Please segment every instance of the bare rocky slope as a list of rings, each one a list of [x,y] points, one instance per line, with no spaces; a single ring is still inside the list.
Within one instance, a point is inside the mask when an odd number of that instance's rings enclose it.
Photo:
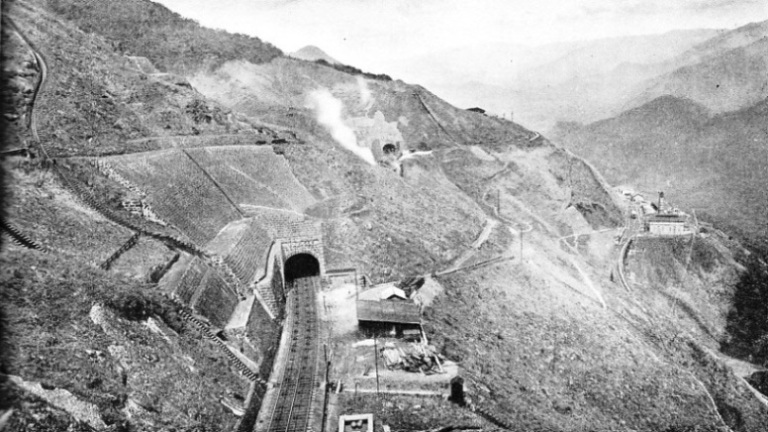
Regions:
[[[650,284],[676,285],[675,277],[641,280],[641,270],[629,290],[614,280],[624,208],[597,171],[580,158],[515,123],[455,108],[419,86],[276,55],[271,47],[251,38],[255,52],[238,54],[243,38],[201,29],[149,1],[91,2],[39,0],[13,3],[8,14],[18,31],[3,23],[4,69],[16,71],[9,112],[18,147],[28,148],[34,159],[5,158],[8,201],[2,265],[2,304],[9,322],[12,355],[3,359],[3,385],[16,395],[9,423],[10,430],[248,430],[262,389],[213,335],[239,284],[209,258],[222,250],[227,236],[255,227],[249,248],[267,247],[282,222],[298,220],[321,227],[328,268],[355,267],[376,282],[448,269],[471,247],[491,218],[500,220],[472,259],[509,258],[484,269],[436,277],[445,290],[424,312],[428,336],[444,354],[460,364],[473,400],[516,430],[711,430],[760,431],[768,416],[768,407],[724,361],[720,350],[734,285],[745,270],[736,263],[744,254],[738,245],[710,241],[716,267],[695,255],[684,286],[690,297],[712,295],[714,306],[689,300],[685,315],[668,312],[675,298],[659,297]],[[269,369],[278,323],[254,308],[249,346],[242,349],[261,374]],[[376,410],[376,417],[400,430],[444,427],[448,417],[417,418],[401,415],[420,402],[409,399]],[[164,277],[198,281],[211,308],[194,310],[169,299]],[[148,22],[150,16],[162,16],[152,37],[169,43],[140,44],[123,30]],[[149,203],[153,214],[134,215],[121,203],[134,199]],[[105,266],[138,233],[142,256],[126,254]],[[519,231],[530,226],[521,255]],[[45,68],[48,77],[38,93],[34,89]],[[47,69],[36,63],[33,53],[43,56]],[[26,123],[34,99],[34,124]]]

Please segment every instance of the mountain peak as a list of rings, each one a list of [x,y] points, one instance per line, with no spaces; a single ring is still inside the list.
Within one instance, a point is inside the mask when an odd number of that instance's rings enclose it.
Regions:
[[[290,56],[298,59],[310,61],[323,60],[331,64],[340,64],[340,62],[332,57],[326,53],[321,49],[313,45],[309,45],[289,54]]]
[[[693,118],[706,118],[710,115],[709,111],[705,106],[685,97],[680,97],[669,95],[662,95],[639,107],[629,110],[624,114],[649,113],[657,113],[665,116],[672,115],[682,115]]]

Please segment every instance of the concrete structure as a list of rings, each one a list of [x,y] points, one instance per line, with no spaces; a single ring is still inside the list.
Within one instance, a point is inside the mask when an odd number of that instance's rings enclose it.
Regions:
[[[325,275],[331,283],[355,283],[357,272],[355,268],[339,268],[335,269],[330,269],[326,270]]]
[[[690,233],[686,225],[686,217],[676,214],[657,214],[647,219],[647,227],[649,233],[657,235],[682,235]]]
[[[339,417],[339,427],[338,432],[374,432],[373,414],[354,414],[352,415],[343,415]]]
[[[651,235],[668,236],[683,235],[690,234],[691,230],[688,226],[688,218],[686,214],[671,206],[665,201],[663,192],[659,192],[657,203],[649,203],[653,207],[653,211],[647,210],[646,206],[647,204],[643,204],[643,210],[645,217],[645,228]]]
[[[450,393],[449,400],[461,406],[466,406],[464,383],[464,378],[457,376],[450,380]]]
[[[319,236],[315,238],[286,238],[281,240],[281,245],[284,265],[293,257],[300,254],[308,254],[316,258],[319,264],[320,272],[321,277],[325,275],[325,264],[322,240]]]

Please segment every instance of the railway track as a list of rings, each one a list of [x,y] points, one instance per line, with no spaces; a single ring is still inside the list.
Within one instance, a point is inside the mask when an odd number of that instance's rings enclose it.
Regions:
[[[312,399],[315,382],[317,364],[318,346],[317,340],[318,336],[316,301],[316,292],[319,288],[320,281],[319,277],[298,278],[291,283],[291,289],[296,301],[293,311],[294,324],[290,338],[289,356],[282,376],[282,380],[276,402],[272,410],[267,431],[272,432],[306,432],[309,428],[312,405]]]

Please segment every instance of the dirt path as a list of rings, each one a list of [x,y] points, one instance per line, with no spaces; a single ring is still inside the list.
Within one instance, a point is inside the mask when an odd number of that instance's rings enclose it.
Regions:
[[[700,346],[701,350],[703,351],[714,360],[726,364],[738,379],[756,398],[761,404],[768,408],[768,398],[759,391],[753,387],[741,376],[737,372],[736,368],[744,368],[748,366],[755,366],[742,361],[725,356],[724,354],[716,353],[704,346]],[[755,367],[755,371],[760,370]]]
[[[487,219],[483,230],[475,241],[471,246],[475,250],[479,249],[488,239],[493,229],[498,225],[498,221],[491,219]]]
[[[473,257],[475,254],[489,238],[492,231],[498,225],[499,221],[489,218],[487,218],[484,228],[472,244],[469,249],[466,249],[452,264],[449,268],[436,273],[437,274],[445,274],[455,272],[462,268],[463,264]]]
[[[37,124],[34,110],[37,99],[47,80],[48,76],[48,66],[43,56],[38,51],[34,45],[19,28],[13,20],[9,17],[5,16],[8,22],[15,32],[25,43],[33,54],[36,63],[40,72],[40,76],[38,82],[36,83],[28,109],[28,128],[31,132],[36,142],[40,145],[40,139],[37,130]],[[41,144],[40,147],[46,158],[48,158],[47,153]]]
[[[631,290],[625,276],[624,269],[627,252],[629,246],[633,240],[633,236],[627,239],[624,243],[617,258],[616,266],[619,276],[620,281],[627,291],[631,293]]]
[[[558,240],[568,248],[568,250],[578,255],[578,251],[563,239],[570,236],[561,237],[559,232],[540,216],[521,201],[515,197],[511,196],[505,197],[512,200],[517,206],[545,228],[551,235],[558,236]],[[601,304],[604,310],[608,308],[602,295],[591,279],[578,262],[573,256],[569,254],[568,258],[571,264],[577,271],[589,289]],[[530,226],[528,230],[516,230],[510,226],[518,223],[505,218],[499,214],[496,207],[490,206],[495,217],[507,224],[508,230],[521,236],[525,233],[530,232],[534,227],[530,224],[525,224]],[[482,203],[488,206],[485,202],[492,189],[488,187],[482,198]],[[504,168],[489,178],[494,177],[506,169]]]

